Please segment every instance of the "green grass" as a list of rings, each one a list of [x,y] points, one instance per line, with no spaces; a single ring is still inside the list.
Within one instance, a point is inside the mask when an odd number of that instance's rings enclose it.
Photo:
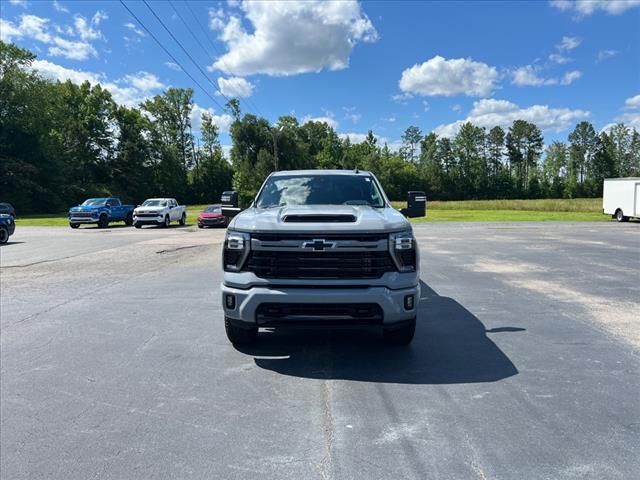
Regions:
[[[479,200],[457,201],[429,201],[427,207],[429,211],[436,210],[487,210],[498,211],[502,210],[519,211],[565,212],[602,213],[602,198],[583,198],[581,199],[552,199],[530,200]],[[406,202],[392,202],[396,208],[402,208],[406,206]]]
[[[587,199],[552,199],[530,200],[480,200],[458,201],[428,201],[426,217],[411,219],[415,223],[456,221],[465,222],[499,222],[550,221],[605,221],[611,218],[602,214],[602,198],[597,198]],[[392,202],[397,209],[406,207],[406,202]]]
[[[602,214],[602,201],[599,197],[594,199],[556,199],[534,200],[496,200],[462,201],[435,201],[429,202],[426,217],[411,219],[415,223],[434,222],[500,222],[543,221],[605,221],[611,219],[607,216]],[[59,214],[47,214],[19,217],[16,222],[18,226],[68,226],[68,221],[65,213]],[[206,205],[189,205],[187,209],[187,223],[194,223],[197,216]],[[406,202],[392,202],[396,208],[402,208],[406,206]]]
[[[410,219],[414,223],[441,222],[534,222],[555,221],[578,222],[605,221],[611,218],[600,213],[578,212],[530,211],[522,210],[476,210],[430,209],[425,217]]]

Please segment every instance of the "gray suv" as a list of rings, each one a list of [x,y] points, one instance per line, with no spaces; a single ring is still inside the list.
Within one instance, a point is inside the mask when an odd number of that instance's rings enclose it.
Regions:
[[[260,328],[299,327],[378,326],[389,343],[405,345],[410,343],[415,333],[417,308],[420,296],[419,271],[419,250],[410,224],[403,214],[392,207],[375,176],[370,172],[354,170],[305,170],[272,173],[265,181],[250,207],[244,210],[223,207],[223,215],[234,217],[229,226],[224,243],[222,256],[224,275],[221,289],[227,337],[234,345],[254,341]]]

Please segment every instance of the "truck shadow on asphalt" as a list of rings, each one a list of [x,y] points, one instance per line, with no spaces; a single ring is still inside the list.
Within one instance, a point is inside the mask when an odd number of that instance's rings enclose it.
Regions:
[[[486,334],[495,333],[519,332],[526,329],[511,327],[504,327],[487,330],[479,319],[453,299],[440,296],[425,283],[421,281],[422,297],[419,305],[418,324],[414,340],[409,347],[391,347],[383,343],[380,332],[373,330],[285,330],[260,333],[257,344],[240,348],[243,353],[254,356],[256,366],[284,375],[317,379],[336,379],[371,382],[418,384],[447,384],[493,382],[519,374],[518,370],[506,355]]]

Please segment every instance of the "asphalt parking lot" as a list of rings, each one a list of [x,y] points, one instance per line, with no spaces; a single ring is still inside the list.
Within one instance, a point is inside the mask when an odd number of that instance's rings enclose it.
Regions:
[[[386,347],[376,331],[314,331],[262,332],[258,345],[237,350],[225,338],[219,296],[221,230],[112,228],[108,229],[18,228],[10,243],[0,248],[1,313],[0,472],[1,479],[263,478],[320,479],[446,478],[456,479],[632,479],[640,470],[640,224],[591,224],[532,223],[528,224],[432,224],[415,226],[421,249],[423,289],[415,341],[409,348]]]

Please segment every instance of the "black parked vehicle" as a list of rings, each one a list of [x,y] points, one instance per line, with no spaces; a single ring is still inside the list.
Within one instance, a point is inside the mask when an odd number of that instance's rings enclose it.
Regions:
[[[9,237],[14,233],[15,229],[15,221],[13,216],[8,214],[0,213],[0,244],[4,244],[8,242]]]
[[[7,203],[0,203],[0,214],[6,214],[11,216],[15,219],[16,216],[14,207],[11,204]]]

